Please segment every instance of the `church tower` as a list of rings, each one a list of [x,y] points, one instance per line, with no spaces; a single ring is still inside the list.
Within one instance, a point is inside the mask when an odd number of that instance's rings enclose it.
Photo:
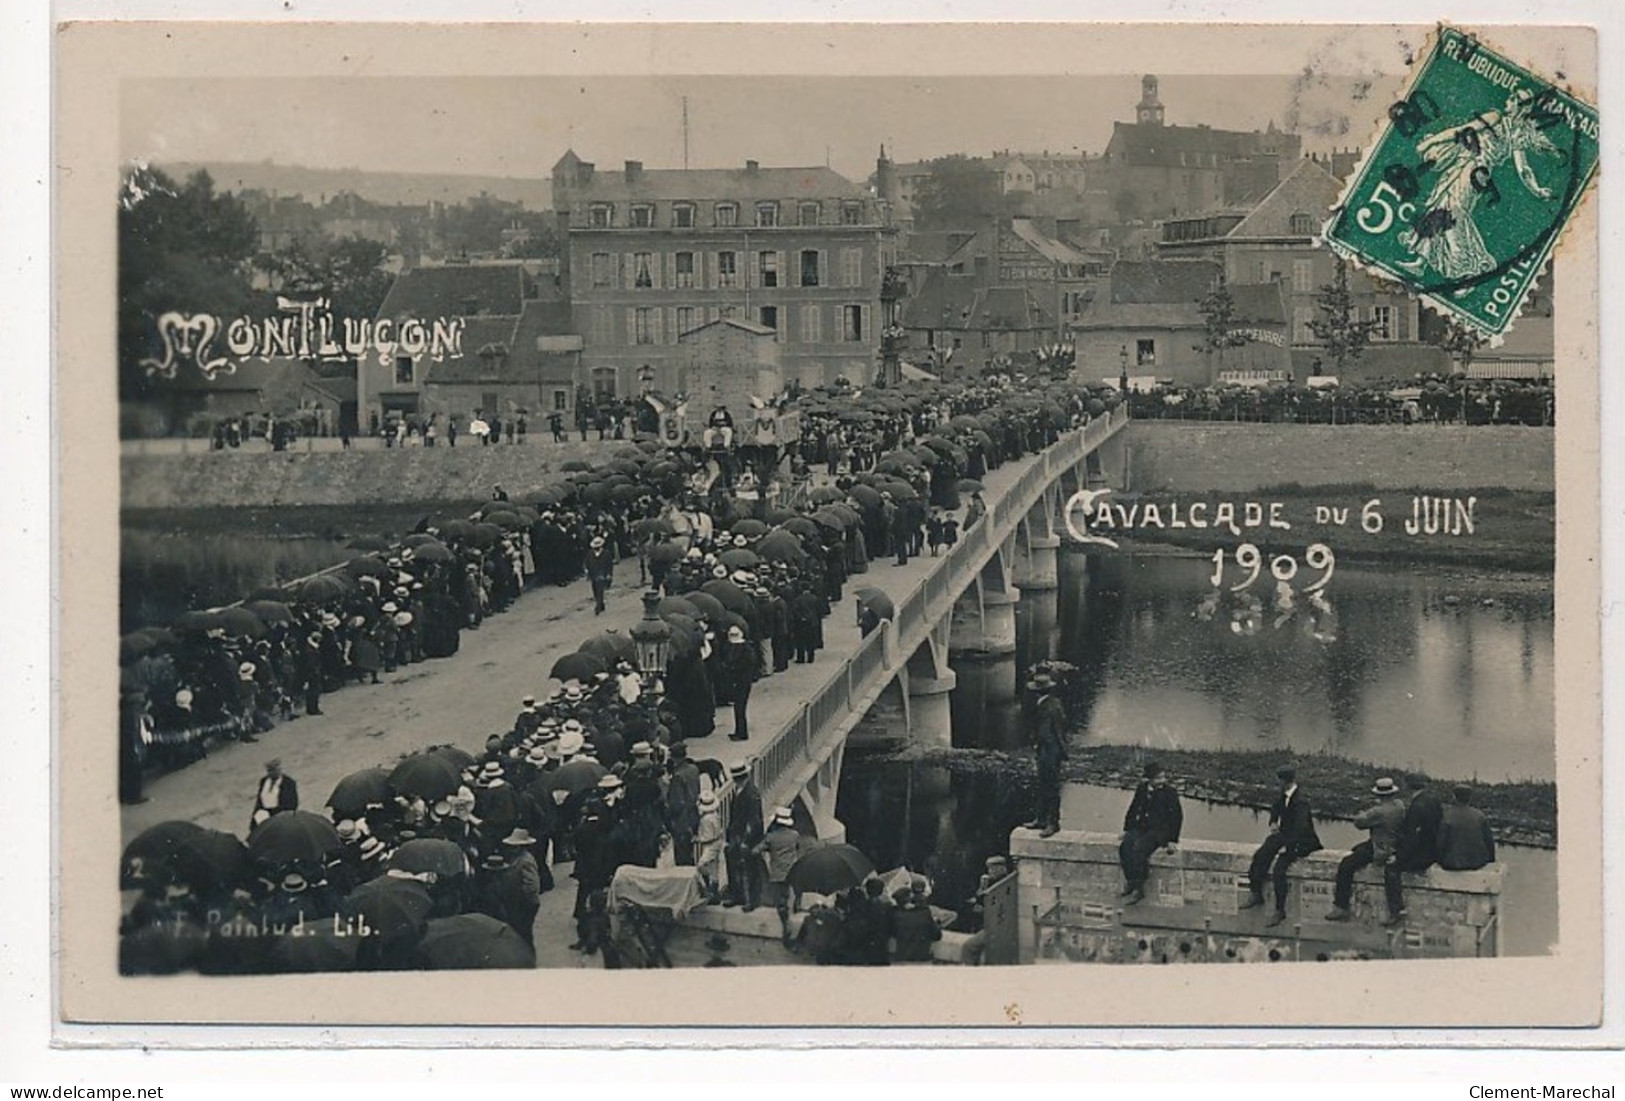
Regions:
[[[1164,108],[1158,96],[1158,78],[1149,74],[1142,77],[1142,97],[1136,108],[1136,122],[1141,125],[1164,126]]]

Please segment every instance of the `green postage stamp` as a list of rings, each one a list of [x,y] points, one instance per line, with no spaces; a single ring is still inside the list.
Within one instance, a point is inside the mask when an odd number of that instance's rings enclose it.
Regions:
[[[1597,109],[1484,46],[1472,34],[1442,26],[1402,98],[1391,106],[1375,143],[1324,227],[1328,245],[1374,274],[1401,283],[1431,306],[1494,342],[1510,327],[1597,171],[1599,146]]]

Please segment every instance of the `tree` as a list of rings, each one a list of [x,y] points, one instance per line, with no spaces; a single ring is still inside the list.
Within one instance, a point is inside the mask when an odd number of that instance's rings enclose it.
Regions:
[[[284,296],[302,300],[327,298],[334,315],[347,318],[372,318],[376,313],[393,282],[393,275],[384,268],[389,250],[381,243],[358,235],[335,240],[326,238],[297,239],[283,248],[256,258],[255,264],[268,275],[274,287]]]
[[[1247,344],[1247,338],[1235,331],[1236,323],[1234,300],[1222,271],[1218,280],[1211,291],[1198,302],[1204,322],[1203,341],[1193,349],[1210,356],[1217,355],[1222,369],[1225,350]]]
[[[1432,337],[1432,343],[1446,351],[1455,364],[1455,373],[1465,376],[1479,348],[1484,345],[1485,339],[1479,332],[1452,318],[1441,318],[1442,324],[1435,331]]]
[[[1359,359],[1370,342],[1376,321],[1361,320],[1350,289],[1347,262],[1340,256],[1336,258],[1333,282],[1320,286],[1316,298],[1316,306],[1320,316],[1309,322],[1311,330],[1321,343],[1341,375],[1347,362]]]
[[[139,361],[155,352],[155,319],[166,310],[231,317],[241,312],[256,298],[248,279],[247,262],[258,244],[259,230],[251,214],[232,194],[216,194],[211,176],[200,170],[181,185],[161,171],[142,165],[130,169],[121,181],[118,217],[118,383],[120,399],[139,398],[147,393],[147,376]]]
[[[998,181],[995,175],[983,161],[956,154],[930,161],[930,174],[921,180],[916,192],[915,205],[916,222],[922,228],[950,228],[983,221],[997,211],[1000,199]]]

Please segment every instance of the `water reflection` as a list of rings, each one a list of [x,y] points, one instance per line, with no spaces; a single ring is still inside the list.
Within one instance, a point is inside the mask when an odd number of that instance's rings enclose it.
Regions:
[[[1340,567],[1329,591],[1334,620],[1301,598],[1280,628],[1274,627],[1277,605],[1268,601],[1257,633],[1235,630],[1225,608],[1205,623],[1196,614],[1208,589],[1209,562],[1188,559],[1063,555],[1055,631],[1044,629],[1051,613],[1024,600],[1018,662],[1054,655],[1083,669],[1085,737],[1104,742],[1199,748],[1291,748],[1301,751],[1331,751],[1395,768],[1412,767],[1455,779],[1551,779],[1554,774],[1554,683],[1552,589],[1520,577],[1476,576],[1469,580],[1402,569]],[[984,731],[1008,712],[965,700],[973,728]],[[961,671],[955,702],[978,691],[976,671]]]

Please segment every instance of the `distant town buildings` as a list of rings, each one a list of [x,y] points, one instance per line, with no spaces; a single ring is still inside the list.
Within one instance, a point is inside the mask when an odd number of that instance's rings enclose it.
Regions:
[[[742,320],[776,333],[784,378],[815,386],[842,376],[860,385],[876,375],[881,331],[888,321],[882,300],[883,275],[896,259],[896,232],[874,194],[826,167],[771,168],[752,160],[735,169],[649,169],[631,160],[618,171],[601,172],[569,150],[553,168],[554,209],[566,247],[561,281],[571,302],[575,329],[583,337],[583,364],[596,394],[632,394],[645,383],[670,394],[681,389],[682,336],[719,319]]]

